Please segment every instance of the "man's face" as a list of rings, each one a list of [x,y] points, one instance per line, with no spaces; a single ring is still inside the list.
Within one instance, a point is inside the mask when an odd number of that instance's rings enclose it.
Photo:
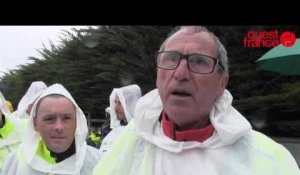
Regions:
[[[199,74],[191,72],[188,67],[187,60],[182,59],[178,66],[175,70],[165,70],[158,68],[157,73],[157,79],[156,83],[165,111],[170,119],[171,119],[183,129],[194,129],[199,128],[199,121],[202,121],[208,118],[210,111],[217,97],[221,96],[225,88],[227,81],[227,75],[224,76],[218,73],[217,64],[212,74]],[[203,32],[190,35],[187,35],[179,31],[168,40],[165,46],[165,51],[175,51],[184,54],[201,54],[213,57],[217,57],[217,45],[209,34]]]
[[[66,151],[71,145],[74,139],[75,132],[76,126],[76,115],[75,108],[71,101],[66,98],[62,96],[48,96],[41,100],[37,110],[36,116],[34,118],[34,127],[37,132],[39,132],[43,140],[48,148],[54,152],[59,153]]]
[[[115,105],[115,110],[117,117],[118,120],[122,120],[126,121],[125,113],[122,105],[117,95],[116,96],[116,97],[114,101]]]

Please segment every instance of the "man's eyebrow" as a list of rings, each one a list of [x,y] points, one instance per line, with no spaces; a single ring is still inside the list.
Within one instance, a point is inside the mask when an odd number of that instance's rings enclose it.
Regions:
[[[76,116],[76,111],[73,115],[73,113],[65,113],[62,115],[71,115],[74,116],[72,115]]]

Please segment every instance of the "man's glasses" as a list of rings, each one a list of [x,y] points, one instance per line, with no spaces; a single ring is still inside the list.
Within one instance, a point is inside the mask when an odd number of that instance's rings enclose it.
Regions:
[[[218,59],[206,55],[196,54],[188,55],[184,55],[180,53],[171,51],[161,51],[156,54],[156,63],[158,68],[169,70],[173,70],[177,68],[181,60],[182,59],[186,59],[188,63],[188,67],[191,72],[202,74],[209,74],[213,72],[216,64],[218,63],[223,70],[223,66],[219,64]]]

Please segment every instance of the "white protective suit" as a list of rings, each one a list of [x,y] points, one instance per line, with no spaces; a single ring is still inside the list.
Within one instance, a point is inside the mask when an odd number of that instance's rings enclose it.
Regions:
[[[34,103],[38,98],[41,95],[42,91],[46,89],[47,87],[47,86],[44,82],[40,81],[35,81],[34,83],[33,81],[25,94],[21,99],[19,103],[16,111],[14,112],[13,113],[14,117],[19,118],[29,118],[29,114],[25,111],[27,110],[29,105]]]
[[[45,90],[34,104],[30,118],[29,125],[27,129],[26,135],[26,139],[14,153],[10,155],[3,168],[3,175],[46,175],[50,174],[61,175],[90,175],[94,166],[100,158],[99,151],[92,147],[87,145],[85,140],[87,136],[88,131],[86,118],[84,114],[74,100],[70,94],[62,85],[58,84],[54,84]],[[68,98],[74,105],[76,109],[76,120],[75,141],[76,153],[62,161],[58,163],[51,164],[46,161],[36,154],[36,151],[41,138],[39,133],[35,131],[33,124],[33,117],[35,117],[35,113],[37,104],[40,99],[51,94],[60,94]]]
[[[287,149],[280,145],[261,133],[252,130],[248,121],[235,109],[231,106],[232,98],[231,94],[226,90],[222,96],[216,100],[209,117],[215,130],[212,136],[202,143],[193,141],[183,142],[175,141],[164,135],[159,118],[163,108],[162,103],[157,90],[153,90],[144,96],[138,101],[135,112],[134,118],[131,123],[127,126],[111,148],[95,168],[92,175],[300,175],[299,169],[294,159]]]
[[[117,118],[117,116],[115,110],[115,105],[114,101],[117,95],[124,110],[125,115],[128,123],[133,117],[133,115],[136,103],[141,96],[141,90],[139,86],[137,85],[129,85],[124,87],[118,88],[114,88],[110,96],[110,128],[113,130],[107,135],[106,135],[101,144],[100,149],[101,156],[107,151],[114,141],[125,127],[120,125],[120,121]]]
[[[24,129],[26,124],[26,120],[16,119],[10,115],[11,114],[5,103],[5,99],[1,92],[0,93],[0,107],[2,112],[5,117],[5,125],[1,128],[0,129],[0,134],[4,134],[2,133],[5,132],[7,136],[5,138],[1,137],[0,138],[0,173],[1,175],[2,167],[3,165],[5,160],[12,151],[18,147],[22,140],[22,133],[24,133]]]

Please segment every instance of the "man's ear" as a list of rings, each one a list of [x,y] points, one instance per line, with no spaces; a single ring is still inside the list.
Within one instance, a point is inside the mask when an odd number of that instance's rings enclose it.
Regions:
[[[33,125],[35,130],[37,131],[37,116],[34,116],[33,119]]]
[[[218,97],[222,96],[223,93],[227,85],[229,77],[228,73],[227,73],[223,75],[222,76],[219,82],[219,87],[217,95]]]

